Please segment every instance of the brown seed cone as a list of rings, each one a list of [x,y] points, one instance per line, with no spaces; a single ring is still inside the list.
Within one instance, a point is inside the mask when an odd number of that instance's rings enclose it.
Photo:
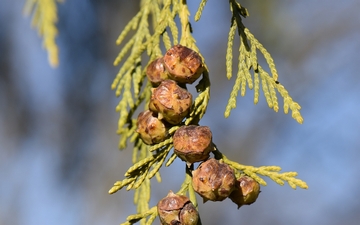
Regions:
[[[159,201],[157,205],[158,214],[162,225],[196,225],[199,219],[199,215],[196,209],[189,199],[186,196],[174,194],[171,190],[167,196]]]
[[[163,62],[163,57],[156,59],[149,64],[146,71],[146,74],[149,80],[152,84],[153,86],[157,86],[163,81],[167,79],[169,79],[169,74],[167,70],[165,68]]]
[[[199,214],[194,205],[190,202],[189,204],[186,204],[180,212],[180,224],[183,225],[197,225],[198,223],[199,218]]]
[[[152,94],[149,105],[149,109],[154,112],[159,112],[159,119],[164,119],[171,124],[177,125],[189,114],[192,103],[192,95],[187,90],[182,88],[177,85],[175,81],[169,80],[165,80],[156,88],[152,89]]]
[[[248,176],[242,176],[237,180],[236,185],[236,189],[231,193],[229,197],[234,203],[238,205],[238,209],[239,208],[243,205],[249,205],[255,202],[260,192],[260,187],[259,183],[252,178]]]
[[[221,201],[228,197],[235,187],[236,178],[235,177],[234,172],[227,164],[221,163],[215,159],[210,159],[200,164],[198,168],[192,172],[193,178],[193,187],[196,192],[202,197],[204,202],[209,200],[214,201]]]
[[[180,45],[175,45],[166,52],[163,58],[164,64],[167,70],[170,74],[169,75],[170,78],[180,83],[187,83],[191,84],[198,79],[204,70],[202,60],[199,54],[193,50],[184,46]]]
[[[168,130],[164,122],[155,117],[154,113],[149,110],[140,113],[138,117],[137,124],[137,128],[136,132],[138,132],[143,142],[149,145],[159,143],[164,140],[165,140],[168,134]]]
[[[212,138],[212,134],[208,126],[202,126],[190,125],[188,126],[182,126],[174,133],[173,138],[174,151],[181,159],[189,164],[196,162],[204,161],[209,158],[209,154],[213,149]]]

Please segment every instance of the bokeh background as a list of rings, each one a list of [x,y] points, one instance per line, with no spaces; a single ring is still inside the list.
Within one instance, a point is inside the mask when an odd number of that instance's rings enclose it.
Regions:
[[[308,190],[293,190],[286,184],[283,188],[267,178],[268,183],[255,204],[237,209],[231,201],[200,203],[200,211],[204,225],[231,224],[276,224],[311,225],[360,224],[360,194],[359,190],[360,164],[360,71],[360,0],[281,1],[277,0],[265,1],[240,0],[250,13],[244,23],[272,54],[278,69],[280,82],[287,88],[294,99],[302,105],[304,124],[300,125],[282,111],[275,113],[268,108],[263,95],[257,105],[253,106],[253,91],[247,91],[247,96],[238,99],[237,107],[226,120],[222,115],[233,83],[225,78],[225,52],[230,19],[228,1],[209,1],[199,22],[193,22],[194,35],[209,67],[212,84],[211,100],[207,113],[200,124],[212,127],[215,142],[222,152],[235,161],[256,166],[265,165],[279,165],[286,171],[297,171],[300,177],[310,185]],[[0,7],[0,224],[8,225],[89,224],[119,224],[125,221],[126,216],[136,212],[131,199],[133,193],[123,190],[113,195],[107,193],[114,182],[123,179],[123,174],[130,165],[131,147],[121,152],[117,147],[119,138],[116,134],[118,116],[115,110],[118,100],[110,89],[110,85],[119,68],[113,67],[112,63],[120,49],[114,42],[125,25],[138,10],[139,1],[95,1],[69,0],[59,5],[59,34],[57,41],[60,48],[60,66],[56,69],[49,68],[47,54],[42,48],[42,41],[30,26],[30,19],[22,16],[24,1],[1,0]],[[154,183],[151,205],[155,205],[171,189],[177,191],[184,176],[184,164],[178,158],[170,168],[162,169],[163,183]],[[193,16],[200,1],[188,1]]]

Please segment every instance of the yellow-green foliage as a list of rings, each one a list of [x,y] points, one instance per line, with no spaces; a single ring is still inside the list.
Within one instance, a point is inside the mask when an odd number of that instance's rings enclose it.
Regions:
[[[27,16],[33,13],[32,26],[37,27],[39,35],[43,37],[43,47],[47,50],[48,54],[48,58],[49,64],[53,67],[57,67],[59,63],[58,54],[58,47],[55,41],[58,31],[56,27],[56,23],[58,19],[57,16],[57,9],[56,0],[27,0],[24,8],[24,12]]]
[[[127,217],[127,221],[123,223],[129,225],[138,222],[143,225],[152,224],[157,215],[156,206],[150,208],[149,203],[151,194],[150,181],[154,176],[161,183],[160,169],[163,165],[170,166],[177,156],[174,152],[168,157],[170,152],[173,147],[172,136],[181,125],[197,124],[206,112],[210,96],[210,87],[209,70],[204,62],[205,69],[199,82],[196,87],[198,94],[194,101],[190,114],[183,123],[170,129],[168,138],[159,144],[149,146],[143,143],[136,131],[137,115],[134,115],[139,106],[143,104],[147,108],[151,93],[151,84],[147,81],[145,72],[148,64],[155,59],[162,56],[163,48],[168,49],[177,44],[186,46],[198,52],[203,59],[193,37],[189,18],[190,14],[185,0],[141,0],[140,10],[125,27],[115,43],[123,46],[114,62],[114,66],[121,66],[111,86],[120,100],[116,108],[119,113],[118,132],[121,137],[119,143],[119,148],[124,149],[130,141],[133,145],[132,166],[126,171],[124,180],[116,181],[108,193],[113,194],[124,187],[128,190],[134,190],[134,202],[137,206],[137,213]],[[269,107],[277,112],[279,108],[277,95],[277,91],[284,100],[284,112],[292,111],[292,116],[297,122],[302,123],[303,119],[300,113],[300,105],[292,100],[287,90],[277,81],[278,75],[273,59],[263,46],[242,23],[242,18],[249,15],[246,9],[234,0],[229,0],[232,17],[226,53],[226,73],[228,78],[232,78],[233,43],[237,29],[240,40],[237,76],[225,112],[225,117],[229,116],[231,109],[235,108],[238,91],[244,96],[247,88],[254,89],[254,103],[258,103],[261,82],[262,90]],[[55,42],[57,31],[55,24],[57,20],[55,0],[28,0],[24,10],[28,15],[33,11],[33,23],[38,29],[40,34],[44,39],[44,46],[49,54],[49,62],[54,67],[58,65],[58,49]],[[277,166],[266,166],[256,167],[244,165],[230,160],[215,147],[213,153],[216,159],[220,160],[232,167],[237,177],[243,174],[250,176],[262,185],[266,185],[266,181],[259,176],[266,176],[282,186],[286,181],[294,189],[298,187],[308,189],[307,183],[296,178],[297,172],[286,172],[280,173],[281,168]],[[190,168],[186,167],[184,181],[177,194],[188,195],[192,203],[197,207],[196,196],[192,185],[191,164]],[[263,55],[270,70],[270,75],[259,65],[257,55],[258,51]],[[208,0],[202,0],[195,15],[195,21],[199,20]],[[180,24],[175,23],[175,18],[179,18]]]
[[[298,174],[295,172],[291,172],[277,173],[281,171],[281,167],[277,166],[264,166],[258,167],[243,165],[236,162],[230,160],[216,148],[214,152],[215,158],[221,160],[225,163],[229,165],[234,169],[239,171],[251,177],[259,183],[264,186],[268,185],[262,178],[257,175],[267,176],[268,177],[280,185],[284,185],[284,181],[288,182],[289,185],[295,190],[297,186],[304,189],[308,189],[307,183],[299,179],[295,178]]]
[[[123,180],[115,182],[109,193],[113,194],[124,187],[128,190],[135,189],[135,204],[137,204],[137,214],[129,216],[124,224],[133,224],[139,221],[143,224],[151,224],[157,215],[156,207],[149,208],[150,186],[150,179],[155,176],[161,182],[159,171],[163,164],[168,167],[177,157],[174,153],[165,161],[172,148],[172,134],[177,130],[179,126],[172,127],[169,132],[169,138],[158,144],[149,147],[142,142],[136,132],[136,121],[134,113],[141,103],[145,103],[146,109],[150,98],[150,84],[143,84],[146,79],[145,69],[148,64],[155,59],[162,56],[161,45],[167,49],[178,43],[193,49],[199,52],[192,34],[189,18],[189,11],[185,0],[142,0],[140,6],[140,12],[125,26],[116,43],[123,46],[114,63],[115,67],[121,64],[120,69],[113,82],[112,87],[120,98],[120,102],[116,109],[120,114],[118,126],[118,133],[121,137],[119,146],[121,150],[126,147],[127,141],[134,142],[133,155],[133,165],[127,171]],[[258,103],[261,82],[262,90],[270,108],[278,111],[278,103],[276,91],[284,98],[284,110],[286,114],[289,108],[293,111],[293,117],[301,124],[303,120],[299,111],[300,107],[289,95],[285,88],[277,82],[278,75],[273,60],[268,52],[241,22],[241,16],[248,16],[247,10],[235,1],[229,1],[233,15],[230,30],[226,58],[227,78],[231,78],[233,42],[237,29],[240,37],[240,41],[237,78],[226,109],[225,116],[229,116],[230,110],[236,106],[236,98],[239,90],[244,97],[246,90],[246,85],[255,91],[254,103]],[[281,168],[277,166],[266,166],[256,167],[243,165],[230,160],[216,148],[213,152],[216,158],[231,166],[239,174],[247,174],[263,185],[267,184],[259,175],[268,177],[282,186],[286,181],[293,188],[307,188],[306,183],[296,178],[297,172],[289,172],[279,173]],[[206,111],[210,96],[210,83],[208,70],[205,63],[205,71],[202,79],[196,87],[199,93],[195,100],[190,116],[185,120],[184,125],[197,124]],[[193,203],[197,207],[195,193],[192,187],[191,171],[187,168],[184,182],[177,193],[185,196],[186,192]],[[257,51],[263,54],[270,69],[272,77],[258,64]],[[207,0],[202,0],[195,15],[195,21],[199,20]],[[177,16],[180,20],[180,27],[173,21]],[[144,62],[143,55],[148,55],[148,60]],[[122,43],[128,35],[129,37],[126,43]]]
[[[123,46],[120,52],[114,62],[115,66],[122,64],[119,71],[114,80],[111,87],[116,90],[116,95],[121,97],[120,101],[116,109],[120,115],[118,126],[118,133],[121,137],[119,146],[121,150],[126,147],[127,139],[131,136],[135,136],[136,121],[132,119],[136,110],[143,102],[148,103],[150,96],[151,84],[143,84],[146,75],[145,72],[146,66],[155,59],[162,56],[161,46],[161,42],[166,49],[179,43],[183,45],[198,51],[195,41],[191,33],[189,19],[188,21],[189,12],[186,4],[181,1],[163,0],[165,1],[143,0],[139,12],[125,27],[117,39],[116,44],[121,45],[132,30],[135,30],[128,40]],[[198,85],[197,88],[199,95],[195,100],[193,110],[185,123],[189,124],[198,120],[204,115],[209,100],[210,86],[207,69],[205,70],[203,78]],[[174,20],[177,15],[180,19],[181,25],[181,34],[180,43],[178,39],[179,30]],[[146,63],[141,59],[144,54],[149,55],[149,59]],[[154,31],[152,32],[151,26],[152,26]],[[131,140],[135,141],[135,137]],[[153,23],[150,26],[149,22]]]
[[[115,43],[123,46],[114,62],[115,66],[121,65],[120,69],[113,82],[111,88],[115,90],[116,96],[120,96],[120,101],[116,109],[120,115],[118,123],[118,133],[121,137],[118,148],[122,149],[126,147],[128,141],[134,142],[133,155],[133,161],[134,165],[127,171],[123,180],[116,182],[108,193],[114,193],[127,185],[127,190],[135,189],[137,209],[138,214],[129,217],[124,224],[131,224],[140,220],[140,224],[151,224],[158,212],[148,208],[149,199],[141,196],[150,196],[150,179],[155,176],[161,182],[159,171],[164,162],[167,167],[175,160],[176,156],[174,153],[165,163],[165,160],[173,146],[171,136],[166,140],[156,145],[149,147],[142,142],[136,132],[136,121],[134,113],[139,106],[144,103],[146,108],[150,99],[150,83],[145,82],[145,71],[148,64],[155,59],[162,56],[161,45],[167,49],[177,44],[183,45],[200,52],[191,33],[191,26],[189,20],[189,11],[185,1],[180,1],[166,0],[162,1],[156,0],[142,0],[140,6],[139,12],[130,21],[125,27]],[[196,124],[202,117],[205,113],[210,97],[210,84],[207,67],[205,63],[205,70],[202,78],[196,88],[199,94],[194,101],[192,111],[184,123],[187,124]],[[174,20],[177,16],[180,20],[180,27],[178,27]],[[174,133],[178,127],[172,127],[169,132],[170,135]],[[144,62],[144,55],[148,55],[148,60]],[[122,42],[127,38],[126,44]],[[146,216],[151,216],[146,220]]]
[[[262,90],[269,107],[272,108],[276,113],[279,109],[276,90],[284,100],[283,106],[285,114],[288,114],[289,107],[292,112],[292,116],[298,123],[303,124],[303,118],[300,113],[301,106],[291,98],[287,90],[278,81],[278,74],[273,59],[269,53],[264,47],[244,25],[243,25],[241,17],[246,17],[249,15],[246,9],[234,0],[230,0],[230,6],[232,13],[232,19],[229,34],[226,61],[227,78],[230,79],[232,76],[232,68],[233,58],[232,54],[233,46],[233,42],[237,29],[239,34],[240,40],[237,77],[229,98],[225,113],[225,117],[229,116],[232,109],[236,107],[236,100],[239,90],[242,96],[245,96],[246,90],[246,84],[250,89],[254,89],[254,103],[257,104],[259,99],[260,85],[260,79],[261,81]],[[264,57],[271,72],[271,76],[258,64],[257,51],[259,51]],[[251,70],[254,74],[252,79]]]

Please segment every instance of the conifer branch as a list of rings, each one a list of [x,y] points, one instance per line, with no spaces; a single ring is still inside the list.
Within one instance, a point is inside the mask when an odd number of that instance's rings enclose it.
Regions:
[[[125,174],[125,180],[115,182],[114,186],[110,189],[109,193],[112,194],[123,188],[124,186],[128,186],[127,190],[133,189],[137,189],[144,182],[146,178],[150,179],[159,171],[172,147],[172,145],[167,145],[169,146],[164,146],[163,150],[156,153],[155,154],[151,154],[145,158],[143,158],[130,167]]]
[[[233,43],[236,31],[237,26],[235,22],[234,21],[234,17],[231,22],[231,25],[230,30],[228,35],[228,39],[226,55],[226,69],[227,75],[226,75],[228,79],[231,79],[232,75],[232,66],[233,52],[232,54],[233,47]]]
[[[169,167],[177,157],[178,156],[174,153],[173,153],[168,160],[165,165],[167,167]]]
[[[210,97],[210,82],[208,70],[206,69],[203,74],[203,78],[202,79],[196,87],[197,91],[200,93],[196,99],[195,100],[191,111],[189,117],[185,120],[185,125],[194,124],[198,123],[198,122],[204,115],[206,111]]]
[[[308,189],[307,183],[299,179],[295,178],[298,174],[295,172],[290,172],[278,173],[281,171],[281,167],[277,166],[266,166],[256,167],[244,165],[238,163],[230,160],[222,153],[217,149],[213,152],[216,159],[221,160],[233,168],[251,177],[259,183],[264,186],[268,185],[262,178],[258,176],[258,174],[264,176],[268,177],[280,185],[284,185],[284,181],[288,182],[291,188],[296,189],[297,186],[303,189]]]
[[[304,122],[300,112],[301,107],[297,102],[293,101],[286,89],[278,83],[278,73],[273,59],[268,51],[264,47],[242,23],[242,17],[246,17],[249,15],[246,9],[239,4],[236,0],[230,0],[230,6],[233,16],[231,21],[226,58],[226,74],[229,79],[232,77],[232,54],[233,36],[237,27],[240,39],[240,45],[239,50],[240,54],[238,60],[238,69],[237,76],[226,107],[224,114],[226,118],[230,115],[231,110],[235,108],[238,93],[240,90],[241,96],[245,96],[247,86],[251,91],[254,87],[254,103],[257,104],[259,100],[260,80],[261,80],[262,91],[269,107],[278,113],[279,107],[277,93],[278,91],[284,99],[284,111],[286,115],[288,113],[288,109],[292,110],[292,116],[297,122],[301,124]],[[270,70],[271,76],[259,65],[257,57],[257,50],[263,55]]]
[[[56,0],[27,0],[24,9],[24,14],[28,16],[33,13],[32,26],[37,28],[39,36],[43,37],[43,46],[48,53],[48,60],[50,65],[55,68],[59,65],[58,47],[55,40],[58,32],[56,25],[57,21],[58,21]]]
[[[159,45],[161,35],[165,46],[169,47],[173,44],[177,44],[178,40],[178,29],[174,19],[175,16],[179,16],[181,24],[181,35],[180,42],[184,45],[194,49],[198,50],[191,32],[191,25],[189,21],[189,12],[186,2],[178,1],[165,0],[163,7],[159,2],[155,3],[151,0],[144,0],[141,6],[140,12],[127,24],[117,39],[116,43],[120,45],[133,28],[136,32],[124,45],[114,62],[115,67],[124,61],[119,71],[112,84],[112,89],[115,89],[116,96],[122,96],[116,109],[120,115],[118,125],[118,134],[122,136],[119,145],[120,149],[125,148],[129,136],[128,133],[132,131],[132,137],[139,138],[134,134],[136,123],[131,119],[135,111],[143,102],[148,103],[151,95],[150,89],[151,85],[148,83],[143,89],[143,81],[145,77],[145,70],[147,65],[153,60],[162,55]],[[210,97],[210,83],[206,64],[203,64],[206,68],[202,78],[197,87],[198,92],[201,92],[195,100],[195,106],[189,117],[185,123],[188,124],[198,121],[204,114]],[[141,55],[146,52],[151,57],[146,66],[142,67]],[[150,33],[148,21],[150,14],[153,18],[154,34]],[[173,41],[171,42],[168,32],[170,31]],[[151,150],[156,150],[160,145],[155,146]],[[166,140],[165,143],[170,143],[170,140]]]
[[[149,217],[148,220],[143,224],[152,224],[152,223],[155,219],[158,214],[157,212],[157,208],[158,207],[154,206],[152,208],[147,210],[144,212],[136,214],[131,215],[126,218],[127,221],[123,223],[119,224],[122,225],[131,225],[136,223],[148,217]]]
[[[116,181],[108,193],[112,194],[125,187],[129,190],[134,189],[134,201],[137,213],[127,217],[123,225],[130,225],[138,222],[142,225],[151,225],[159,214],[162,222],[162,213],[169,209],[158,206],[149,207],[151,192],[151,180],[154,176],[161,183],[160,169],[163,165],[170,166],[178,156],[187,163],[185,177],[177,196],[171,191],[168,196],[185,199],[185,204],[173,210],[185,210],[171,219],[170,223],[188,224],[181,221],[196,221],[197,225],[202,225],[197,210],[198,205],[195,192],[201,195],[204,200],[219,201],[229,198],[240,207],[245,204],[250,204],[255,201],[260,190],[258,184],[267,185],[265,180],[260,176],[268,177],[279,185],[284,185],[286,181],[291,188],[308,188],[307,183],[297,178],[297,172],[281,172],[280,166],[263,166],[257,167],[241,164],[230,160],[218,150],[216,146],[211,143],[212,136],[211,132],[203,133],[199,139],[192,130],[191,143],[201,143],[200,139],[208,138],[210,145],[196,149],[207,153],[196,159],[198,153],[180,152],[178,147],[168,158],[171,149],[178,143],[186,143],[187,139],[177,139],[177,133],[173,135],[178,129],[188,125],[197,125],[206,112],[210,97],[210,85],[209,72],[204,58],[201,54],[192,35],[192,27],[189,19],[190,13],[186,0],[142,0],[139,11],[127,24],[116,41],[116,45],[123,45],[113,64],[121,67],[111,86],[120,101],[115,110],[119,113],[118,129],[117,133],[121,136],[119,142],[119,149],[125,149],[128,141],[134,143],[132,158],[133,165],[126,171],[124,180]],[[254,104],[259,102],[260,85],[268,106],[276,112],[279,111],[278,92],[283,99],[283,106],[285,115],[291,110],[293,118],[301,124],[303,119],[300,113],[301,106],[291,98],[285,87],[278,82],[278,73],[273,59],[270,54],[242,22],[242,18],[249,16],[248,10],[234,0],[229,0],[232,15],[226,53],[226,75],[229,80],[232,76],[233,56],[233,44],[237,29],[240,41],[236,78],[225,112],[225,117],[230,116],[230,111],[236,107],[236,101],[238,93],[245,97],[247,87],[254,90]],[[175,80],[175,74],[162,57],[161,43],[168,50],[179,43],[197,53],[195,58],[199,61],[196,74],[191,70],[196,66],[180,67],[179,71],[189,69],[191,73],[203,77],[196,86],[198,94],[193,103],[191,94],[185,111],[181,106],[179,112],[187,112],[176,122],[170,120],[161,124],[165,131],[161,134],[159,139],[149,141],[137,128],[141,128],[134,114],[140,105],[144,104],[146,109],[152,96],[151,91],[152,85],[159,85],[152,81],[147,68],[155,59],[163,60],[160,64],[167,67],[165,72]],[[37,27],[39,35],[43,37],[43,44],[48,54],[50,65],[54,67],[58,66],[58,48],[55,41],[58,32],[56,27],[57,17],[57,11],[56,0],[27,0],[24,10],[26,15],[33,14],[32,24]],[[217,177],[215,183],[204,177],[197,177],[200,167],[213,162],[217,165],[222,164],[227,167],[225,173],[230,175],[222,181],[225,185],[221,188],[218,184],[222,177]],[[253,195],[246,194],[237,186],[244,177],[251,179]],[[179,60],[169,66],[175,68],[187,60],[175,58],[176,53],[168,51],[166,55],[173,57],[169,62]],[[207,0],[202,0],[195,15],[195,22],[200,19]],[[258,51],[264,57],[270,72],[266,71],[258,62]],[[150,108],[150,113],[158,113],[158,117],[150,115],[158,121],[165,119],[161,111]],[[158,127],[145,119],[147,127],[143,129],[153,130]],[[182,88],[194,82],[189,76],[185,83],[178,81]],[[204,162],[195,171],[193,163],[200,161]],[[197,186],[197,182],[211,184],[201,187]],[[208,159],[211,150],[216,159]],[[177,16],[180,20],[180,26],[174,21]],[[205,176],[212,172],[212,168],[205,171]],[[206,191],[216,196],[205,196]],[[193,51],[187,59],[193,60]],[[144,61],[144,55],[148,56],[149,61]],[[224,196],[216,195],[219,190]],[[149,82],[144,82],[148,74]],[[185,150],[191,149],[189,143]],[[256,198],[249,202],[249,197]],[[239,197],[237,191],[242,192]],[[129,35],[128,41],[124,42]]]
[[[134,202],[137,207],[137,214],[129,216],[124,224],[133,224],[139,221],[141,225],[152,224],[158,213],[155,206],[149,209],[150,191],[150,181],[154,176],[160,183],[161,179],[159,171],[163,165],[169,167],[178,156],[175,151],[168,157],[170,151],[173,147],[173,134],[182,126],[198,124],[206,111],[210,97],[210,85],[209,72],[204,58],[201,54],[192,35],[192,30],[189,18],[190,14],[186,0],[142,0],[140,12],[128,23],[117,40],[117,44],[124,44],[114,62],[114,65],[121,65],[112,85],[115,92],[121,99],[116,109],[120,114],[117,134],[121,135],[119,145],[121,149],[126,147],[127,141],[134,142],[132,160],[133,164],[127,171],[123,180],[115,182],[109,193],[113,194],[124,187],[128,190],[134,189]],[[203,64],[202,78],[196,86],[198,95],[193,102],[190,110],[185,119],[167,129],[164,138],[161,142],[150,142],[146,144],[141,140],[137,128],[137,119],[134,119],[134,113],[138,107],[144,103],[147,110],[151,95],[151,86],[150,82],[145,83],[147,66],[156,59],[162,57],[161,42],[167,50],[178,43],[196,51],[202,60]],[[284,98],[284,113],[291,109],[293,118],[301,123],[300,105],[292,100],[285,88],[277,80],[277,71],[271,55],[267,51],[242,23],[242,18],[249,15],[247,10],[234,0],[230,0],[231,9],[233,14],[229,34],[226,58],[226,74],[229,80],[232,76],[233,43],[237,29],[240,39],[238,69],[234,86],[224,115],[229,116],[231,110],[236,107],[236,99],[239,92],[244,97],[247,87],[254,90],[254,104],[259,101],[260,85],[269,107],[279,111],[277,92]],[[303,181],[296,178],[297,172],[286,172],[280,173],[281,168],[277,166],[266,166],[256,167],[243,165],[230,160],[215,148],[214,154],[216,159],[220,160],[229,165],[236,178],[246,175],[263,185],[267,184],[261,176],[266,176],[282,186],[286,182],[293,188],[307,188],[307,184]],[[187,163],[185,180],[176,194],[187,195],[194,206],[198,206],[192,178],[193,164]],[[258,51],[264,56],[270,70],[271,76],[259,65],[257,55]],[[203,9],[207,1],[202,0],[194,20],[199,20]],[[135,33],[129,38],[126,43],[122,43],[132,29]],[[180,20],[180,27],[173,20],[178,16]],[[143,54],[147,54],[149,61],[144,63]],[[152,21],[153,33],[149,28],[149,21]],[[158,119],[164,119],[160,113]],[[198,225],[202,223],[199,218]]]
[[[202,12],[207,2],[207,0],[201,0],[201,2],[197,11],[195,14],[195,21],[201,20],[200,19],[200,18],[202,14]]]

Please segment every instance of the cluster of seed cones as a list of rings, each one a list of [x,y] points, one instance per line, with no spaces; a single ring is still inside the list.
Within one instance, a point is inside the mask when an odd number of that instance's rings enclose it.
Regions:
[[[255,202],[259,194],[260,190],[259,184],[251,178],[247,176],[243,176],[238,179],[233,179],[230,171],[222,164],[217,163],[215,159],[210,159],[202,163],[202,167],[199,172],[199,168],[193,172],[198,171],[201,175],[197,178],[193,177],[193,186],[196,192],[202,196],[205,201],[209,200],[214,201],[221,201],[228,197],[240,207],[243,205],[249,205]],[[162,225],[197,225],[199,221],[199,214],[196,208],[187,196],[175,194],[171,191],[170,191],[167,196],[160,200],[157,205],[158,214]],[[221,169],[216,172],[207,171],[208,175],[204,172],[210,167],[209,164],[216,167],[220,165]],[[225,172],[227,176],[220,178],[219,174]],[[194,180],[198,179],[203,180],[200,182],[195,182]]]
[[[169,49],[163,57],[157,59],[150,63],[147,69],[147,76],[149,80],[153,85],[152,94],[149,105],[149,110],[139,113],[137,125],[137,131],[144,143],[151,145],[159,143],[165,140],[169,136],[168,131],[172,126],[181,124],[184,119],[189,115],[192,105],[192,95],[186,90],[186,84],[191,84],[197,80],[204,70],[203,62],[199,54],[188,48],[180,45],[176,45]],[[203,198],[204,202],[209,201],[222,201],[229,197],[238,207],[251,204],[255,202],[260,192],[260,186],[256,181],[249,177],[244,175],[236,179],[234,171],[230,166],[213,158],[209,158],[211,153],[214,149],[211,130],[207,126],[191,125],[179,127],[173,135],[173,141],[174,151],[180,159],[186,162],[189,166],[197,162],[201,162],[197,169],[192,171],[192,184],[195,191]],[[159,201],[157,206],[160,220],[163,225],[197,225],[199,220],[199,215],[195,207],[187,197],[183,195],[176,195],[171,190],[166,197]]]
[[[149,110],[143,112],[138,116],[137,131],[144,142],[149,145],[159,143],[166,139],[168,135],[168,130],[171,126],[178,125],[189,115],[192,105],[192,94],[186,90],[186,84],[191,84],[199,78],[204,69],[202,60],[199,54],[188,48],[180,45],[176,45],[169,49],[164,56],[153,61],[149,65],[146,72],[149,80],[153,86],[152,93],[149,105]]]

